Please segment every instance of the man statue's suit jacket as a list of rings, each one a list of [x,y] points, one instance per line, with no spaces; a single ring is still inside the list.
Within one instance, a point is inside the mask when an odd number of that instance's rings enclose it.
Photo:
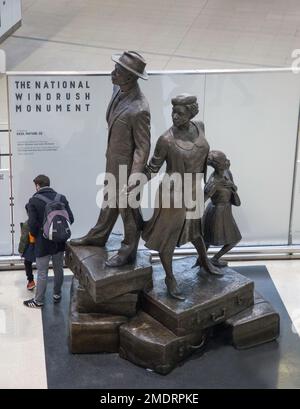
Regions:
[[[106,156],[107,161],[106,168],[106,172],[112,173],[118,181],[119,169],[119,165],[127,165],[127,179],[131,174],[143,171],[148,159],[150,148],[150,112],[148,103],[137,84],[133,89],[125,93],[121,92],[119,87],[115,86],[112,98],[107,110],[108,134],[108,138]]]

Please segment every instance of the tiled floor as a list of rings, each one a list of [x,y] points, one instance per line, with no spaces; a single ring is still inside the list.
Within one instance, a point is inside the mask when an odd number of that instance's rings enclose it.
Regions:
[[[24,271],[0,271],[0,363],[0,389],[5,388],[47,388],[47,383],[44,350],[44,346],[41,311],[28,309],[22,305],[22,300],[28,298],[31,294],[25,288],[25,282]],[[265,264],[293,322],[293,331],[300,336],[300,261],[268,261],[238,262],[230,263],[230,266],[239,265],[260,265]],[[66,270],[65,274],[70,274],[70,270]]]
[[[7,53],[7,70],[111,70],[110,54],[125,49],[134,49],[142,52],[148,63],[148,70],[205,69],[260,67],[279,67],[291,65],[291,51],[300,47],[300,0],[160,0],[73,0],[23,0],[23,25],[14,35],[6,40],[1,46]]]
[[[0,369],[0,388],[19,388],[23,389],[34,388],[47,388],[45,360],[43,334],[43,330],[40,310],[30,310],[22,305],[22,300],[28,298],[28,292],[25,287],[24,282],[24,271],[12,271],[6,272],[0,271]]]

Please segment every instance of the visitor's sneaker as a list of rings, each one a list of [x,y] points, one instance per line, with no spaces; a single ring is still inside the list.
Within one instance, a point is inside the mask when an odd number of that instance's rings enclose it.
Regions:
[[[33,299],[28,299],[30,300],[23,301],[23,304],[28,307],[31,308],[41,308],[43,307],[43,303],[38,303]]]
[[[31,291],[36,287],[36,285],[34,280],[30,281],[27,283],[27,289]]]
[[[53,297],[54,304],[55,303],[59,303],[61,300],[61,295],[54,294]]]

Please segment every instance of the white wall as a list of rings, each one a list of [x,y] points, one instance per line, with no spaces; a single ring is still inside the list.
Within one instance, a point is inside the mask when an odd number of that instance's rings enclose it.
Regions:
[[[6,76],[0,73],[0,153],[4,154],[9,153],[9,138],[7,130],[8,128],[8,120],[7,103],[6,80]],[[9,162],[8,157],[0,157],[0,169],[9,168]]]
[[[8,255],[12,254],[12,237],[10,233],[11,231],[11,225],[10,227],[11,220],[10,205],[9,196],[10,198],[9,189],[9,171],[7,170],[0,169],[0,230],[0,255]]]
[[[21,0],[9,0],[3,1],[1,0],[0,5],[0,37],[1,37],[11,28],[17,23],[21,20]]]
[[[211,74],[206,76],[205,111],[204,117],[207,137],[211,144],[211,148],[223,150],[230,158],[234,177],[240,193],[242,204],[240,208],[234,208],[234,213],[241,228],[244,244],[288,244],[289,225],[293,180],[294,161],[297,135],[300,89],[300,76],[287,72],[263,73]],[[296,212],[300,218],[299,206]]]
[[[158,136],[171,125],[171,97],[179,93],[188,92],[197,95],[200,109],[199,118],[204,120],[207,139],[212,149],[225,151],[231,161],[231,168],[235,181],[238,186],[242,204],[239,208],[233,207],[233,212],[243,237],[241,245],[288,245],[290,215],[293,181],[294,161],[297,135],[300,89],[300,76],[289,72],[253,72],[248,73],[183,74],[161,75],[151,77],[147,83],[142,82],[142,87],[150,103],[152,119],[152,151]],[[298,221],[298,231],[300,239],[300,210],[299,203],[295,207],[295,217]],[[300,203],[300,186],[297,197]]]
[[[152,153],[158,136],[171,125],[171,97],[180,93],[187,92],[197,95],[200,107],[199,119],[205,119],[206,135],[212,149],[222,149],[231,160],[231,167],[242,201],[242,206],[233,210],[243,236],[242,244],[287,244],[293,179],[293,171],[298,119],[300,87],[300,76],[286,72],[268,73],[235,73],[210,74],[173,74],[151,75],[148,82],[140,81],[141,86],[150,104],[152,120]],[[33,192],[32,178],[39,173],[49,174],[56,189],[67,194],[73,207],[76,218],[76,223],[73,229],[74,236],[83,234],[95,223],[98,213],[95,197],[99,189],[95,183],[97,174],[105,169],[105,153],[107,141],[107,126],[105,120],[105,111],[111,95],[112,88],[109,76],[98,75],[89,77],[92,87],[92,108],[89,114],[77,113],[71,114],[16,114],[13,109],[15,104],[14,80],[35,80],[35,76],[10,76],[11,113],[13,148],[13,179],[15,203],[15,226],[25,218],[24,205]],[[25,155],[18,152],[18,141],[24,137],[17,136],[17,130],[43,131],[46,139],[59,144],[59,148],[56,152]],[[122,227],[119,222],[115,229],[118,233]],[[151,210],[144,212],[146,219]],[[48,77],[49,81],[60,77]],[[66,76],[69,80],[74,77]]]
[[[8,119],[7,100],[6,81],[6,77],[4,74],[0,74],[0,129],[7,128]]]
[[[9,157],[0,157],[0,255],[10,255],[12,252],[11,224],[10,202],[9,197],[10,199],[9,168]],[[0,154],[9,154],[9,149],[8,122],[7,98],[6,76],[0,73]]]
[[[300,244],[300,139],[299,141],[300,137],[298,134],[298,148],[296,156],[295,177],[294,197],[293,204],[292,215],[291,234],[292,244]],[[300,76],[299,74],[296,75]]]

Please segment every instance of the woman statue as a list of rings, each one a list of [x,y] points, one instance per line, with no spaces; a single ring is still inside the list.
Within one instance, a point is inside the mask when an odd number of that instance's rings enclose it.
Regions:
[[[197,174],[206,174],[209,145],[204,136],[204,123],[191,120],[198,112],[197,97],[185,94],[172,99],[173,108],[172,113],[173,126],[161,135],[156,145],[154,154],[145,171],[149,180],[152,174],[157,174],[166,160],[166,176],[180,175],[182,179],[182,192],[184,189],[184,174],[190,174],[192,181],[191,193],[194,198],[197,186]],[[166,274],[165,282],[170,296],[180,300],[185,300],[179,288],[172,269],[172,258],[176,246],[180,246],[188,242],[192,242],[198,252],[202,268],[211,274],[223,275],[221,271],[208,260],[201,230],[201,222],[200,215],[195,218],[187,218],[188,209],[183,202],[180,207],[176,203],[176,183],[170,184],[171,201],[169,207],[163,206],[164,200],[164,178],[158,190],[158,204],[151,219],[146,223],[142,234],[146,247],[159,252],[160,259]]]
[[[216,266],[221,267],[227,266],[226,262],[219,259],[225,254],[231,250],[241,239],[241,234],[235,221],[232,214],[232,205],[240,206],[240,200],[237,192],[237,188],[234,183],[232,175],[229,169],[230,165],[230,161],[226,157],[224,153],[220,151],[210,151],[208,158],[208,165],[212,166],[214,170],[205,187],[205,201],[210,198],[211,200],[205,211],[203,218],[204,232],[204,238],[207,250],[210,245],[219,246],[223,246],[219,252],[209,260]]]

